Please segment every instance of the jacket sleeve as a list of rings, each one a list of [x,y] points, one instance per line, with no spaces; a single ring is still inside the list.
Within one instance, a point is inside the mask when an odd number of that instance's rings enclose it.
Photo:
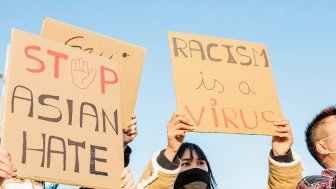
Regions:
[[[294,154],[294,160],[291,162],[281,162],[274,160],[270,155],[269,158],[269,172],[268,185],[268,189],[295,189],[297,185],[302,178],[302,171],[301,164],[297,157]]]
[[[174,186],[175,181],[180,169],[180,166],[172,170],[167,168],[166,167],[165,165],[161,165],[158,160],[160,156],[163,156],[163,153],[158,152],[153,155],[152,159],[148,164],[146,168],[141,177],[140,181],[137,186],[137,189],[172,189]],[[176,161],[170,163],[174,164],[178,163],[178,165],[180,164],[180,160],[176,157]]]

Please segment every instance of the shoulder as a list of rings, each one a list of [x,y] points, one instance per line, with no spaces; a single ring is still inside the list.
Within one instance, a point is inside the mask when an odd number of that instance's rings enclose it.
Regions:
[[[299,188],[304,186],[305,188],[313,186],[321,186],[326,185],[331,181],[334,179],[326,176],[320,175],[310,175],[312,176],[307,176],[302,179],[298,184],[298,186]]]

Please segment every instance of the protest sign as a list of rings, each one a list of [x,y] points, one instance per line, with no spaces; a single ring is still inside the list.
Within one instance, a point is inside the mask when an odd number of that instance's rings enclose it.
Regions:
[[[120,83],[119,64],[112,60],[89,54],[73,48],[18,30],[13,30],[6,76],[5,81],[5,88],[2,136],[2,145],[10,152],[12,162],[16,166],[18,177],[62,183],[93,188],[118,188],[120,183],[119,177],[124,165],[123,157],[123,135],[120,124]]]
[[[277,119],[282,118],[282,114],[275,87],[272,75],[271,66],[265,45],[255,43],[205,36],[173,32],[168,32],[171,61],[173,70],[174,84],[178,110],[184,112],[189,119],[193,121],[196,125],[195,131],[200,132],[217,132],[230,133],[253,134],[271,135],[275,134],[273,122]]]
[[[49,18],[45,18],[41,34],[43,38],[59,42],[66,45],[83,50],[83,51],[101,56],[119,62],[121,66],[121,96],[122,126],[124,127],[130,120],[131,115],[134,114],[135,107],[143,64],[144,63],[145,49],[119,40],[108,37],[89,31],[67,24]]]

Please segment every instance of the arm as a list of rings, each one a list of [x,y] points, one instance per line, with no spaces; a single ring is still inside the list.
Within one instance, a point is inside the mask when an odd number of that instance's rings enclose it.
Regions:
[[[289,189],[296,188],[297,183],[302,179],[302,172],[300,163],[297,157],[293,157],[291,150],[291,147],[293,143],[293,137],[291,129],[287,120],[278,120],[273,123],[276,127],[277,136],[273,136],[272,141],[272,149],[270,153],[269,160],[269,170],[268,189],[277,189],[284,188]]]
[[[160,188],[161,189],[172,189],[180,168],[180,160],[176,156],[176,154],[183,142],[185,137],[185,132],[193,130],[194,128],[193,124],[181,113],[175,112],[172,116],[170,120],[167,125],[167,147],[163,150],[154,154],[152,159],[149,163],[146,169],[142,175],[141,179],[137,187],[139,189],[145,188],[150,189]]]
[[[156,188],[165,189],[172,189],[174,185],[175,181],[180,169],[180,160],[177,158],[175,158],[174,162],[170,162],[164,154],[164,150],[155,153],[154,154],[151,161],[148,164],[146,168],[141,177],[140,181],[137,186],[137,189],[158,189]]]

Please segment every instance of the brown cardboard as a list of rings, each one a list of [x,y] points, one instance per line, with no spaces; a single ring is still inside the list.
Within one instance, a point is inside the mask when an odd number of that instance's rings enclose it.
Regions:
[[[144,63],[145,49],[122,41],[101,35],[67,24],[48,18],[44,18],[43,28],[41,34],[43,38],[59,42],[82,50],[94,54],[114,60],[121,64],[121,93],[122,121],[123,128],[130,120],[130,116],[134,113],[143,64]]]
[[[168,34],[176,97],[178,110],[184,112],[188,118],[192,120],[196,125],[195,132],[214,132],[269,135],[274,135],[274,130],[273,121],[282,117],[281,110],[276,91],[272,75],[271,66],[265,45],[255,43],[205,36],[173,32],[169,32]]]
[[[17,169],[18,178],[27,178],[94,188],[119,188],[120,180],[120,174],[123,168],[123,137],[120,119],[120,85],[119,64],[112,60],[89,54],[73,48],[65,46],[19,30],[13,30],[10,50],[8,70],[6,74],[5,95],[3,116],[2,145],[10,152],[12,161]]]

